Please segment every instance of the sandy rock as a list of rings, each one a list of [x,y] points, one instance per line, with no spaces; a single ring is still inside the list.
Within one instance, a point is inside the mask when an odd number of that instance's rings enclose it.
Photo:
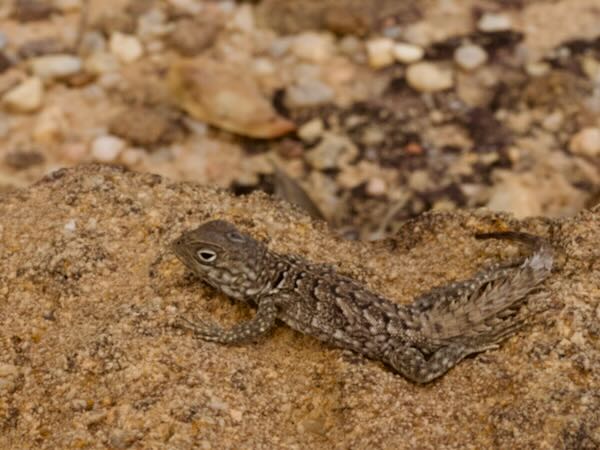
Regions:
[[[51,79],[64,78],[78,73],[82,67],[81,59],[75,56],[64,54],[57,55],[51,55],[34,58],[31,62],[31,66],[33,74],[43,79]]]
[[[573,153],[585,156],[592,157],[600,156],[600,128],[594,127],[588,127],[579,131],[574,135],[572,137],[569,144],[569,148]]]
[[[599,418],[600,351],[594,338],[598,335],[600,270],[598,208],[567,219],[518,221],[507,215],[476,212],[426,214],[408,222],[394,240],[375,245],[343,241],[298,212],[262,195],[235,197],[214,188],[94,165],[56,172],[31,187],[3,196],[0,206],[0,228],[4,245],[0,246],[0,342],[3,346],[0,367],[0,405],[11,405],[1,414],[0,448],[32,449],[86,447],[175,448],[271,448],[275,441],[280,448],[372,448],[380,445],[401,450],[419,448],[494,448],[499,441],[504,448],[595,448]],[[475,232],[512,229],[544,234],[559,251],[555,270],[542,287],[543,297],[532,298],[532,322],[495,349],[467,359],[430,386],[416,386],[375,361],[325,345],[281,325],[263,340],[236,347],[205,342],[174,326],[177,315],[232,324],[253,316],[253,307],[229,300],[193,278],[173,255],[169,245],[177,236],[210,218],[229,219],[279,252],[300,254],[318,263],[328,263],[399,303],[405,303],[438,285],[465,278],[488,263],[513,257],[521,248],[510,243],[474,240]],[[62,395],[48,395],[59,387]],[[559,414],[555,411],[573,411],[577,414]]]
[[[114,32],[111,36],[109,43],[110,51],[124,63],[131,63],[139,59],[143,53],[143,49],[142,45],[136,36],[124,34],[119,32]]]
[[[229,131],[258,138],[271,138],[283,135],[295,129],[295,125],[290,121],[278,115],[270,103],[259,90],[254,79],[242,69],[237,70],[230,65],[220,63],[208,58],[203,57],[189,60],[181,60],[171,66],[168,77],[169,88],[179,106],[196,119]]]
[[[452,70],[430,62],[418,62],[408,67],[406,71],[406,79],[409,85],[419,92],[435,92],[450,89],[454,83]]]
[[[44,90],[42,81],[37,77],[29,77],[21,83],[4,94],[2,101],[7,108],[16,112],[29,113],[36,111],[42,105]]]

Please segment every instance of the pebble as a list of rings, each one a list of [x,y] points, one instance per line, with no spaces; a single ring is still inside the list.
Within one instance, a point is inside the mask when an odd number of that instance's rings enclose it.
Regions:
[[[31,67],[34,74],[42,79],[58,79],[70,76],[80,72],[82,65],[81,59],[75,56],[64,54],[59,54],[55,55],[51,55],[34,58],[31,62]]]
[[[303,124],[299,129],[297,133],[300,138],[306,143],[312,143],[316,141],[322,134],[324,130],[324,125],[323,121],[319,118],[315,118]]]
[[[334,97],[334,92],[327,84],[315,79],[309,79],[290,86],[286,89],[286,98],[285,100],[288,107],[293,108],[309,107],[321,105],[332,101]]]
[[[82,5],[82,0],[53,0],[53,6],[59,10],[63,12],[74,12],[79,11]]]
[[[540,77],[545,75],[551,70],[551,66],[545,62],[533,62],[535,63],[530,63],[525,66],[525,71],[526,69],[527,74],[533,77]]]
[[[374,196],[378,196],[382,195],[386,193],[386,184],[384,179],[378,178],[371,178],[367,183],[366,187],[366,191],[369,195]]]
[[[101,162],[112,162],[117,158],[126,145],[125,141],[115,136],[109,135],[98,136],[92,143],[91,148],[91,153],[94,159]]]
[[[483,65],[488,60],[488,56],[485,50],[480,46],[472,44],[464,44],[457,48],[454,53],[454,59],[457,65],[462,69],[467,71],[471,71]]]
[[[44,109],[38,116],[38,118],[32,133],[35,141],[41,144],[48,144],[59,141],[63,138],[63,132],[67,127],[67,121],[63,110],[57,106],[53,106]]]
[[[594,127],[588,127],[582,129],[572,136],[569,144],[569,148],[572,153],[584,156],[593,157],[600,156],[600,128]]]
[[[387,38],[375,38],[367,41],[366,46],[369,65],[373,68],[382,68],[393,64],[395,60],[394,49],[394,40]]]
[[[106,73],[113,72],[117,71],[120,67],[120,63],[118,59],[114,54],[108,52],[104,52],[100,51],[92,54],[85,60],[84,65],[85,70],[90,73],[97,75],[101,75]]]
[[[346,136],[339,135],[331,133],[324,134],[321,142],[313,149],[306,153],[306,161],[313,167],[318,170],[335,169],[346,165],[356,157],[358,153],[358,149],[350,139]]]
[[[43,84],[40,78],[36,77],[30,77],[25,80],[15,87],[10,90],[4,95],[3,100],[4,104],[10,109],[19,112],[28,113],[37,110],[42,104],[44,91]]]
[[[504,14],[494,13],[487,12],[483,15],[478,22],[477,27],[480,31],[485,32],[496,32],[507,31],[511,29],[512,25],[510,17]]]
[[[406,73],[406,79],[408,84],[416,90],[420,92],[435,92],[445,90],[451,88],[453,85],[453,74],[451,70],[429,62],[418,62],[408,67]]]
[[[309,62],[320,63],[327,61],[332,57],[334,50],[332,35],[325,33],[318,33],[309,31],[302,33],[295,37],[292,43],[291,48],[292,53],[298,58]]]
[[[406,43],[395,43],[392,50],[394,56],[397,61],[406,64],[410,64],[419,61],[423,58],[425,52],[423,48],[419,46]]]
[[[109,46],[112,53],[118,57],[123,63],[130,63],[135,61],[141,57],[143,53],[143,49],[141,44],[137,37],[118,32],[114,32],[110,38]]]
[[[233,28],[244,32],[249,33],[253,32],[255,28],[255,24],[253,12],[251,4],[241,4],[238,8],[231,20],[229,25]]]
[[[195,0],[168,0],[167,2],[172,6],[174,10],[180,13],[189,15],[194,16],[202,12],[203,8],[204,8],[203,4]]]

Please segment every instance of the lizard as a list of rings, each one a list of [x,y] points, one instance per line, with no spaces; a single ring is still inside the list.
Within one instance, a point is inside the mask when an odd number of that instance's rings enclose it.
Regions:
[[[508,231],[476,234],[477,238],[509,239],[524,242],[533,248],[530,256],[507,262],[497,263],[477,273],[469,279],[452,283],[418,296],[411,304],[400,304],[373,292],[352,278],[338,273],[332,265],[312,263],[297,255],[283,255],[269,250],[266,244],[241,231],[232,223],[221,220],[211,220],[183,234],[171,244],[176,257],[199,278],[231,298],[257,306],[255,317],[226,329],[210,322],[191,321],[180,315],[182,327],[192,330],[202,340],[225,344],[244,344],[266,334],[275,327],[278,319],[298,331],[335,346],[351,350],[372,359],[381,361],[412,382],[425,384],[441,376],[469,355],[492,349],[523,326],[525,320],[517,313],[527,296],[538,288],[551,272],[553,263],[553,250],[545,239],[528,233]]]

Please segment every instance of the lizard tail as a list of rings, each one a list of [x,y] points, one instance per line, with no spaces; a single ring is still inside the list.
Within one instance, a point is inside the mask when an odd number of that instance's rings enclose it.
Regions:
[[[425,295],[410,306],[419,318],[422,335],[432,343],[439,344],[466,338],[472,342],[480,342],[489,345],[496,343],[510,335],[507,330],[514,327],[518,321],[516,315],[520,306],[528,295],[538,288],[540,284],[549,276],[553,263],[553,249],[545,239],[525,233],[509,232],[480,234],[475,237],[481,239],[489,238],[517,240],[533,247],[533,254],[517,263],[502,264],[480,273],[468,280],[456,283],[444,289]]]

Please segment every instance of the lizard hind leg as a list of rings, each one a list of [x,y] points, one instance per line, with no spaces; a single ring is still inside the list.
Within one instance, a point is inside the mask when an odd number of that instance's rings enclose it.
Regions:
[[[474,353],[478,350],[472,350],[461,343],[454,343],[438,349],[430,355],[426,355],[417,348],[412,346],[404,346],[395,348],[389,351],[386,357],[386,362],[396,371],[406,378],[413,382],[421,384],[428,383],[437,378],[443,375],[449,370],[470,354]]]

